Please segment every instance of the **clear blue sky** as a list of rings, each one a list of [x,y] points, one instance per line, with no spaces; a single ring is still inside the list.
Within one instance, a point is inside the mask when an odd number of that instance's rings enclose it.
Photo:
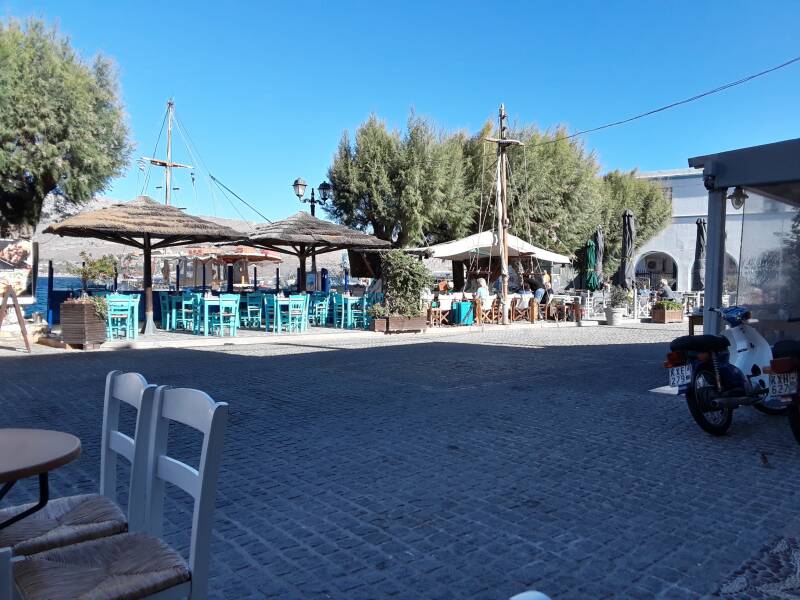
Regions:
[[[324,179],[343,129],[353,130],[373,111],[395,128],[403,125],[411,108],[449,129],[476,130],[504,102],[513,119],[547,128],[562,123],[573,129],[589,128],[686,97],[800,55],[800,3],[795,0],[674,2],[503,2],[434,2],[269,2],[29,0],[0,0],[3,16],[38,16],[58,24],[87,58],[99,51],[117,60],[137,157],[151,154],[168,97],[174,97],[178,113],[211,171],[270,218],[282,218],[301,208],[289,186],[299,175],[315,186]],[[800,63],[714,97],[586,138],[604,168],[651,170],[684,167],[689,156],[800,136]],[[221,196],[213,203],[206,184],[198,180],[196,201],[187,174],[180,174],[177,202],[194,213],[239,216]],[[138,194],[135,162],[126,177],[114,181],[107,195],[126,200]],[[174,159],[191,161],[179,141]],[[258,219],[248,208],[237,203],[244,217]]]

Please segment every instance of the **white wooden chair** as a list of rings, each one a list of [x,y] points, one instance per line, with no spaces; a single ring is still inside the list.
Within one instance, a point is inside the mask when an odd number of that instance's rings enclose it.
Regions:
[[[207,597],[210,545],[217,479],[229,406],[224,403],[216,403],[204,392],[191,389],[172,389],[162,386],[155,390],[154,432],[150,439],[148,470],[146,533],[125,533],[32,555],[14,564],[14,579],[22,600],[49,600],[57,598],[101,598],[108,600],[123,598],[152,598],[161,600],[183,598],[203,600]],[[189,563],[158,537],[162,531],[164,487],[165,482],[177,485],[194,498],[194,504]],[[168,426],[173,420],[203,433],[202,451],[198,470],[167,455]]]
[[[141,374],[112,371],[106,377],[101,445],[100,493],[63,497],[52,500],[42,509],[0,531],[0,600],[11,598],[11,563],[21,560],[26,556],[52,549],[130,531],[144,531],[146,526],[148,455],[151,445],[155,385],[149,385]],[[124,457],[131,465],[127,521],[117,504],[116,472],[118,455]],[[119,422],[122,402],[137,410],[134,439],[119,431]],[[0,521],[19,513],[33,505],[29,504],[0,510]]]

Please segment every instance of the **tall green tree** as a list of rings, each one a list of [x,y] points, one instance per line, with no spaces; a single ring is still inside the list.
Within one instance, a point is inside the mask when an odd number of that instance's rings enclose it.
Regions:
[[[71,203],[81,203],[106,188],[110,179],[122,173],[132,148],[128,140],[128,129],[119,95],[115,69],[107,58],[98,55],[91,64],[85,63],[70,46],[69,40],[39,21],[32,20],[23,25],[15,21],[0,22],[0,230],[16,225],[33,225],[38,221],[44,197],[51,192],[62,195]]]
[[[615,171],[605,174],[602,180],[602,193],[599,207],[598,222],[603,228],[606,248],[604,258],[604,274],[609,275],[618,269],[621,256],[622,232],[622,214],[627,209],[631,210],[635,218],[636,234],[636,248],[640,247],[665,227],[669,222],[672,210],[671,201],[665,197],[660,187],[650,180],[638,178],[635,171],[626,172]]]

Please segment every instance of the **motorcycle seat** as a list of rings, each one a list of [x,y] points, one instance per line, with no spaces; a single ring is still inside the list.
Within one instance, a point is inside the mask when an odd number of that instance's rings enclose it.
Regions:
[[[776,343],[773,348],[773,357],[776,358],[795,357],[800,358],[800,341],[794,340],[783,340]]]
[[[728,348],[729,344],[728,339],[722,336],[712,335],[691,335],[679,337],[673,340],[670,344],[670,351],[676,351],[713,352],[722,351]]]

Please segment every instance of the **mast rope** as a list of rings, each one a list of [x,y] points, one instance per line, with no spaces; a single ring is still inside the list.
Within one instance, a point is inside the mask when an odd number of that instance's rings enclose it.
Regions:
[[[166,122],[167,119],[168,109],[164,114],[164,115],[157,139],[152,155],[152,157],[155,157]],[[148,166],[145,175],[144,181],[139,195],[143,195],[148,186],[152,164],[148,160]]]

